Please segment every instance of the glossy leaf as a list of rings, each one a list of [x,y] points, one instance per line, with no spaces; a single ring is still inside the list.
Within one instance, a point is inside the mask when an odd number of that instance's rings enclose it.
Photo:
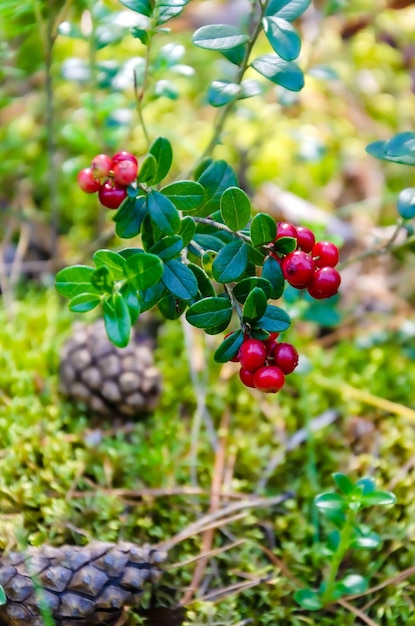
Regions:
[[[163,265],[158,256],[144,252],[143,253],[131,256],[127,259],[126,266],[126,271],[130,284],[137,290],[144,290],[150,288],[160,281],[163,273]]]
[[[250,233],[251,239],[253,246],[258,247],[273,242],[276,236],[277,228],[275,220],[268,213],[257,213],[251,222]]]
[[[336,510],[343,511],[347,506],[343,496],[339,494],[335,493],[325,493],[319,495],[314,499],[314,503],[317,508],[323,512],[328,509],[329,510]]]
[[[179,318],[183,313],[186,310],[187,304],[186,302],[177,298],[170,293],[168,293],[159,301],[158,306],[159,310],[163,316],[167,319],[171,320],[175,320]]]
[[[198,211],[198,216],[203,217],[209,215],[215,211],[220,209],[220,199],[222,194],[228,187],[237,186],[237,179],[234,171],[224,160],[213,161],[213,162],[204,169],[197,181],[204,187],[205,191],[203,202]]]
[[[288,314],[282,309],[273,305],[267,305],[266,311],[263,317],[258,320],[257,325],[259,327],[270,332],[282,332],[288,329],[291,323],[291,320]]]
[[[376,488],[376,484],[373,478],[371,477],[365,477],[363,478],[362,478],[357,481],[355,486],[362,489],[362,493],[365,495],[369,494],[374,492]]]
[[[335,483],[338,488],[342,493],[347,495],[353,492],[355,486],[353,482],[344,474],[340,473],[333,473],[333,479]]]
[[[193,211],[199,207],[204,197],[205,191],[201,184],[195,181],[187,180],[175,182],[168,185],[161,189],[161,193],[168,197],[178,210],[185,211]]]
[[[7,603],[7,598],[4,589],[2,585],[0,585],[0,605],[3,605]]]
[[[81,265],[76,265],[74,266],[65,268],[57,272],[55,282],[55,286],[58,293],[65,297],[72,298],[83,293],[100,293],[100,291],[93,286],[91,282],[91,278],[95,270],[93,267]]]
[[[207,98],[210,105],[216,107],[221,107],[237,99],[240,93],[241,89],[240,85],[229,81],[216,80],[213,81],[208,90]]]
[[[247,48],[246,44],[242,44],[231,49],[221,49],[220,52],[222,55],[232,63],[236,65],[241,65],[244,60],[246,53]]]
[[[153,3],[149,0],[120,0],[121,4],[130,9],[142,15],[149,17],[152,15]]]
[[[267,299],[271,297],[271,285],[269,281],[264,278],[253,276],[252,277],[246,278],[240,281],[234,286],[233,291],[233,295],[239,302],[244,303],[252,290],[256,288],[260,288],[265,294]]]
[[[77,295],[70,300],[68,305],[71,312],[84,313],[94,309],[101,301],[101,297],[95,293],[82,293]]]
[[[114,289],[114,280],[111,275],[110,270],[105,266],[101,266],[94,271],[91,276],[91,282],[94,287],[101,293],[112,293]]]
[[[311,0],[270,0],[267,5],[266,12],[266,16],[275,16],[289,21],[293,21],[302,15],[311,3]]]
[[[157,169],[157,162],[155,157],[151,154],[147,154],[142,163],[139,170],[137,178],[138,182],[147,184],[151,185],[156,177]]]
[[[279,253],[285,255],[295,250],[297,246],[297,240],[293,237],[281,237],[275,241],[273,247],[274,251]]]
[[[114,280],[122,280],[125,276],[125,259],[119,254],[110,250],[98,250],[93,257],[94,262],[97,267],[106,266],[109,270]]]
[[[397,500],[395,495],[393,493],[385,491],[374,491],[374,492],[363,495],[361,501],[362,506],[387,505],[391,505],[395,504]]]
[[[217,349],[214,354],[214,360],[219,363],[225,363],[229,361],[237,355],[238,351],[244,340],[244,332],[240,329],[234,332],[233,332],[227,337],[223,341]]]
[[[156,172],[152,180],[152,184],[157,184],[166,176],[170,169],[172,162],[172,158],[173,156],[171,144],[168,140],[162,137],[159,137],[154,140],[149,149],[149,154],[153,155],[156,160],[157,166]]]
[[[251,64],[254,69],[260,74],[272,82],[281,86],[291,91],[300,91],[304,86],[304,76],[302,71],[297,64],[291,61],[287,61],[274,54],[266,54],[254,59]]]
[[[220,250],[213,263],[212,270],[213,275],[216,281],[220,283],[228,283],[236,280],[245,272],[248,262],[248,252],[246,244],[239,239],[228,244]]]
[[[147,289],[140,290],[139,295],[139,300],[140,312],[143,312],[152,309],[161,299],[165,294],[166,289],[163,283],[160,281],[153,286]]]
[[[323,607],[320,597],[319,592],[309,589],[299,589],[294,594],[294,598],[297,603],[304,609],[311,611],[316,611],[322,609]]]
[[[385,142],[384,149],[386,156],[398,157],[410,154],[415,154],[415,132],[403,132],[397,134],[389,140]]]
[[[385,147],[387,142],[383,141],[376,141],[366,146],[366,152],[372,156],[384,160],[396,163],[399,163],[407,165],[415,165],[415,154],[411,153],[400,156],[393,156],[385,153]]]
[[[242,321],[246,323],[246,322],[253,323],[257,322],[265,313],[267,306],[267,297],[264,291],[259,287],[254,287],[249,294],[244,304],[242,312]]]
[[[205,250],[209,251],[210,250],[215,252],[219,252],[225,245],[224,243],[218,236],[214,235],[205,234],[196,232],[193,238],[194,241]]]
[[[264,31],[274,51],[283,59],[287,61],[291,61],[299,56],[301,45],[301,40],[296,30],[287,20],[277,17],[265,17],[263,20]]]
[[[160,192],[153,190],[147,195],[147,207],[152,224],[156,226],[164,235],[174,235],[180,230],[181,222],[179,214],[173,202]]]
[[[246,226],[250,219],[251,215],[251,206],[249,198],[243,190],[237,187],[230,187],[224,191],[220,199],[220,205],[221,215],[225,224],[234,231],[240,230]]]
[[[164,263],[162,281],[168,291],[181,300],[187,301],[192,299],[196,296],[198,289],[198,284],[194,273],[186,266],[178,260],[171,260]]]
[[[138,293],[130,284],[125,284],[122,288],[120,292],[124,299],[127,305],[130,316],[131,323],[132,327],[136,322],[139,316],[140,312],[140,306],[139,302]]]
[[[114,216],[113,219],[116,222],[115,231],[118,237],[126,239],[136,237],[140,231],[142,223],[148,211],[147,207],[146,198],[143,196],[139,196],[136,200],[132,199],[125,201]]]
[[[190,217],[185,217],[181,220],[180,235],[183,241],[183,246],[186,247],[192,240],[195,233],[196,226],[194,220]]]
[[[382,544],[382,540],[378,534],[371,532],[370,534],[358,536],[353,539],[350,544],[350,548],[361,549],[377,549]]]
[[[215,291],[212,284],[204,270],[197,265],[190,262],[187,266],[194,274],[196,278],[198,285],[198,290],[200,293],[203,298],[215,296]]]
[[[411,219],[415,217],[415,188],[406,188],[399,193],[397,204],[397,208],[399,213],[403,219]]]
[[[103,301],[104,319],[105,329],[111,342],[118,347],[124,347],[128,345],[131,331],[131,320],[127,304],[120,293],[114,293],[111,298]]]
[[[135,38],[140,40],[144,45],[148,45],[149,39],[149,34],[148,30],[143,29],[136,26],[133,26],[130,30],[131,35]]]
[[[242,32],[235,26],[224,24],[212,24],[200,27],[193,35],[192,42],[199,47],[212,50],[229,50],[241,46],[249,41],[248,35]]]
[[[155,10],[157,15],[156,25],[159,26],[165,23],[171,19],[176,17],[181,14],[187,4],[188,4],[189,0],[156,0],[155,6]]]
[[[161,260],[166,261],[170,260],[179,255],[183,247],[183,242],[182,238],[178,235],[164,237],[157,242],[150,248],[149,252],[158,256]]]
[[[271,285],[271,290],[270,297],[273,299],[279,299],[283,294],[285,285],[285,281],[280,264],[272,257],[268,256],[265,260],[262,269],[262,277],[268,280]]]
[[[191,305],[186,314],[186,318],[190,324],[198,328],[206,329],[213,328],[220,325],[229,323],[232,316],[232,305],[228,299],[220,297],[212,297],[210,298],[205,298]]]
[[[338,581],[337,585],[343,593],[348,595],[353,594],[361,594],[366,592],[368,588],[368,580],[364,577],[360,575],[356,574],[352,574],[345,576],[342,580]]]

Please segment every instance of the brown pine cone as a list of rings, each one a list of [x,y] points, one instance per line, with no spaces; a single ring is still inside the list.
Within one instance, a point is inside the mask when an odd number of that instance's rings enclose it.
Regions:
[[[161,389],[161,377],[153,362],[153,341],[136,333],[126,348],[119,348],[113,345],[107,337],[103,321],[100,320],[90,325],[76,324],[72,335],[63,346],[59,371],[61,391],[72,400],[81,402],[94,412],[108,416],[137,417],[154,410],[158,402]]]
[[[26,554],[10,553],[0,558],[0,583],[3,587],[7,598],[6,604],[0,607],[0,626],[44,626],[44,621],[38,604],[43,604],[58,626],[86,626],[115,624],[126,606],[137,606],[145,584],[159,580],[161,572],[156,566],[165,560],[165,554],[149,546],[140,547],[134,544],[125,542],[115,544],[96,541],[82,547],[74,546],[28,548]]]

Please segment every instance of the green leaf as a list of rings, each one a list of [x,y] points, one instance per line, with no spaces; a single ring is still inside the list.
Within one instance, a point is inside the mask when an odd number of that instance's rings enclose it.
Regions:
[[[269,16],[275,16],[289,21],[293,21],[302,15],[311,3],[311,0],[272,0],[267,4],[266,15]]]
[[[193,211],[197,209],[202,202],[204,197],[205,191],[201,184],[195,181],[187,180],[172,183],[162,188],[161,193],[168,197],[178,210],[185,211]]]
[[[361,594],[366,592],[368,588],[368,580],[363,576],[356,574],[350,574],[339,580],[336,586],[339,587],[343,594]]]
[[[140,312],[148,311],[154,307],[161,299],[164,295],[166,291],[164,284],[160,281],[153,286],[148,288],[149,289],[140,290],[139,295],[139,300]]]
[[[204,200],[198,211],[198,216],[203,217],[209,215],[215,211],[220,209],[220,199],[222,194],[228,187],[237,186],[237,180],[234,170],[223,160],[213,161],[208,167],[206,167],[198,179],[198,182],[205,188]]]
[[[203,298],[215,296],[215,291],[212,284],[207,275],[197,264],[189,263],[187,267],[193,272],[196,278],[198,285],[198,290]]]
[[[213,263],[212,270],[213,275],[216,281],[220,283],[228,283],[237,280],[245,271],[248,264],[248,251],[247,246],[242,240],[237,240],[228,244],[220,250]]]
[[[147,46],[149,42],[149,35],[148,30],[143,29],[136,26],[133,26],[130,30],[131,35],[135,38],[140,40],[143,44]]]
[[[129,283],[137,290],[144,290],[152,287],[161,280],[163,272],[163,265],[158,256],[144,252],[143,251],[142,253],[130,256],[127,260],[126,265],[126,273]]]
[[[274,54],[266,54],[256,58],[252,61],[251,66],[260,74],[272,82],[281,86],[291,91],[300,91],[304,86],[304,76],[302,71],[297,64],[291,61],[286,61]]]
[[[297,240],[292,237],[283,236],[275,241],[273,247],[274,251],[281,254],[285,255],[295,250],[297,246]]]
[[[387,156],[398,157],[406,155],[415,154],[415,132],[403,132],[397,134],[389,140],[385,142],[384,151]]]
[[[0,605],[3,605],[7,603],[7,598],[4,589],[2,585],[0,585]]]
[[[93,267],[81,265],[70,266],[57,272],[55,280],[55,287],[59,294],[68,298],[72,298],[79,294],[95,292],[100,294],[100,291],[94,287],[91,282],[91,278],[95,271]]]
[[[189,0],[156,0],[156,9],[158,17],[157,18],[156,25],[158,26],[165,23],[169,20],[180,15],[187,4],[188,4]]]
[[[285,280],[279,263],[272,257],[268,256],[265,260],[262,269],[262,277],[268,280],[271,285],[271,292],[269,297],[273,299],[279,299],[282,295],[284,291],[285,284]]]
[[[212,24],[200,27],[193,35],[192,42],[199,47],[207,49],[220,51],[233,49],[246,43],[249,41],[249,36],[234,26],[225,24]]]
[[[146,197],[140,196],[136,199],[129,199],[124,202],[118,210],[113,219],[116,223],[115,231],[118,237],[123,238],[131,238],[136,236],[140,231],[142,223],[147,213]]]
[[[173,320],[178,319],[183,313],[187,307],[187,303],[175,297],[171,293],[167,293],[158,303],[158,307],[161,313],[166,319]]]
[[[347,495],[353,492],[355,486],[353,482],[344,474],[340,473],[335,473],[332,475],[335,483],[338,488],[343,494]]]
[[[222,239],[215,235],[204,234],[196,232],[193,238],[194,242],[195,242],[205,250],[219,252],[225,245]]]
[[[411,219],[415,217],[415,188],[406,188],[399,193],[397,204],[397,208],[399,213],[403,219]]]
[[[244,60],[246,53],[247,48],[246,44],[242,44],[231,49],[225,50],[224,49],[220,50],[221,54],[232,63],[236,65],[241,65]]]
[[[254,97],[263,93],[264,89],[261,83],[254,79],[247,79],[242,81],[239,99],[244,99]]]
[[[112,296],[109,300],[104,300],[103,304],[104,314],[104,323],[108,337],[112,343],[118,347],[124,347],[128,345],[131,329],[131,319],[127,304],[121,294],[116,292]]]
[[[198,290],[198,284],[194,273],[186,266],[178,260],[171,260],[164,263],[164,268],[162,278],[163,283],[169,292],[178,299],[186,301],[193,299],[196,295]]]
[[[173,203],[165,195],[153,189],[147,196],[147,206],[151,221],[164,235],[173,235],[180,230],[181,222],[179,214]]]
[[[383,141],[376,141],[366,146],[366,152],[372,156],[384,160],[392,162],[397,163],[408,165],[415,165],[415,154],[407,154],[400,156],[393,156],[389,154],[386,154],[385,149],[387,142]]]
[[[357,481],[355,486],[362,489],[362,494],[366,495],[375,491],[376,485],[374,479],[371,477],[365,477]]]
[[[131,323],[132,327],[136,322],[139,316],[140,312],[140,306],[138,297],[138,293],[131,284],[125,284],[120,291],[127,305],[130,316]]]
[[[212,327],[204,328],[205,333],[210,335],[214,335],[222,333],[228,326],[230,321],[226,321],[221,324]]]
[[[299,589],[294,594],[294,598],[297,603],[303,608],[310,611],[315,611],[319,610],[323,608],[319,593],[316,591],[309,589]]]
[[[377,549],[382,544],[382,540],[380,536],[374,532],[370,532],[370,533],[355,537],[351,542],[350,545],[351,548],[360,549]]]
[[[240,329],[236,331],[229,334],[223,341],[217,349],[214,354],[214,360],[219,363],[225,363],[229,361],[237,355],[238,351],[244,340],[244,332]]]
[[[255,323],[264,315],[267,307],[267,297],[264,291],[259,287],[254,287],[249,294],[244,304],[242,312],[242,321],[245,322]]]
[[[128,8],[144,16],[151,17],[153,8],[152,10],[153,3],[149,0],[120,0],[121,3]]]
[[[222,193],[220,200],[220,208],[222,217],[225,224],[234,231],[240,230],[246,226],[250,219],[251,215],[251,206],[249,198],[243,190],[237,187],[230,187]]]
[[[125,268],[126,262],[124,258],[119,254],[110,250],[98,250],[93,257],[94,262],[97,267],[106,266],[109,270],[113,279],[116,280],[122,280],[125,276]]]
[[[319,495],[314,498],[314,503],[317,508],[323,512],[326,510],[330,510],[343,511],[347,506],[343,496],[339,494],[335,493],[324,493]]]
[[[153,155],[156,160],[157,164],[156,172],[152,180],[152,184],[157,184],[166,176],[170,169],[172,162],[172,158],[173,156],[171,144],[168,140],[162,137],[159,137],[154,140],[149,149],[149,154]]]
[[[228,299],[220,297],[212,297],[208,298],[205,298],[192,304],[186,313],[186,320],[192,325],[198,328],[207,329],[224,324],[228,324],[232,316],[232,305]]]
[[[273,305],[267,305],[266,311],[263,317],[258,320],[257,326],[261,328],[270,332],[282,332],[286,330],[291,325],[291,320],[288,314],[282,309]]]
[[[258,247],[273,242],[276,236],[277,228],[275,220],[268,213],[257,213],[251,222],[250,233],[251,239],[253,246]]]
[[[149,252],[156,255],[165,262],[179,255],[184,246],[182,238],[178,235],[164,237],[157,242],[150,248]]]
[[[299,56],[301,46],[301,40],[297,32],[291,24],[287,20],[277,17],[265,17],[263,20],[264,31],[274,51],[282,58],[287,61],[291,61]]]
[[[157,162],[155,157],[151,154],[147,154],[142,163],[139,170],[137,180],[141,183],[152,184],[157,172]]]
[[[72,312],[83,313],[87,312],[94,309],[101,301],[101,299],[99,295],[95,293],[81,293],[71,299],[68,304],[69,308]]]
[[[379,505],[391,505],[396,504],[397,499],[393,493],[385,491],[375,491],[371,493],[364,494],[361,499],[361,506],[364,507]]]
[[[252,277],[246,278],[240,281],[234,286],[233,291],[233,295],[239,302],[244,303],[251,292],[256,288],[260,288],[265,294],[267,299],[271,297],[271,285],[269,281],[264,278],[253,276]]]
[[[194,220],[190,217],[184,217],[181,221],[180,235],[183,241],[183,246],[186,247],[192,240],[195,233],[196,226]]]
[[[114,279],[112,278],[110,270],[105,266],[101,266],[92,273],[91,278],[91,282],[93,286],[101,293],[112,293],[114,289]]]
[[[229,81],[215,80],[211,84],[208,90],[207,98],[210,105],[216,107],[220,107],[238,99],[241,89],[240,85]]]

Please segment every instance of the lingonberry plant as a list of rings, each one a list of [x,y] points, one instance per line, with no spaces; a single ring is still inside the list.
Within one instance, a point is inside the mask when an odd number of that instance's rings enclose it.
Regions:
[[[249,67],[272,83],[293,91],[299,91],[304,85],[303,72],[294,61],[300,53],[300,37],[292,24],[308,7],[310,0],[270,0],[253,2],[246,30],[223,24],[206,25],[193,34],[193,44],[205,49],[219,51],[236,69],[234,81],[215,80],[208,90],[208,100],[212,106],[220,108],[212,139],[197,164],[191,177],[165,181],[172,165],[173,149],[168,138],[156,137],[145,155],[136,156],[124,150],[114,155],[99,154],[93,157],[90,165],[80,172],[78,179],[81,189],[88,193],[97,193],[102,205],[114,211],[115,233],[122,239],[140,238],[139,245],[115,251],[99,249],[94,255],[95,267],[79,265],[61,270],[56,279],[57,291],[70,299],[69,308],[75,312],[88,312],[101,303],[108,337],[118,346],[127,346],[132,328],[141,313],[157,306],[165,318],[176,319],[184,313],[189,323],[211,335],[219,334],[232,327],[215,352],[215,361],[237,360],[241,363],[240,379],[246,385],[270,393],[278,392],[299,361],[296,349],[285,342],[277,343],[278,334],[288,329],[291,321],[287,312],[275,303],[282,297],[286,283],[298,289],[307,290],[317,300],[336,295],[341,278],[335,268],[338,258],[337,246],[329,242],[315,242],[314,234],[305,226],[276,221],[266,213],[252,211],[249,197],[239,185],[235,172],[227,162],[210,156],[220,137],[226,118],[238,100],[258,95],[265,88],[259,81],[244,78]],[[123,4],[141,15],[147,28],[134,28],[132,34],[146,45],[150,59],[152,39],[163,30],[162,24],[181,13],[187,1],[122,0]],[[142,77],[135,76],[138,113],[146,138],[148,134],[143,118],[142,100],[148,77],[145,72]],[[272,53],[255,56],[255,43],[262,32],[272,48]]]

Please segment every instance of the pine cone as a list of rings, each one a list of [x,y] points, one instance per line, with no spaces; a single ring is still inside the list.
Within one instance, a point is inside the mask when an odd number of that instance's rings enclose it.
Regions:
[[[6,604],[0,607],[0,625],[5,626],[43,626],[44,621],[38,604],[42,603],[51,614],[56,624],[60,626],[87,626],[116,624],[125,606],[137,606],[145,584],[159,580],[161,571],[155,566],[165,560],[165,554],[149,546],[139,547],[133,543],[122,542],[118,544],[106,543],[97,541],[82,547],[73,546],[29,548],[25,554],[11,553],[0,557],[0,583],[3,587],[7,598]]]
[[[161,389],[161,378],[159,372],[153,363],[153,341],[136,333],[127,348],[119,348],[113,345],[107,337],[103,321],[100,320],[90,325],[76,324],[72,337],[64,344],[61,354],[60,373],[60,384],[62,392],[75,401],[81,401],[91,410],[102,415],[128,417],[143,415],[153,410],[158,402]]]

